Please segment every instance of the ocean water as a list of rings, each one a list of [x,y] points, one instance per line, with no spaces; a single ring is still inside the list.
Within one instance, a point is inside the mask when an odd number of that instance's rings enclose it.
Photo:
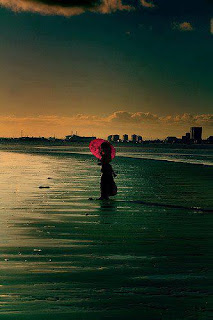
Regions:
[[[118,148],[117,156],[112,164],[118,175],[116,181],[119,191],[117,196],[108,201],[88,200],[89,197],[99,198],[100,167],[85,146],[61,147],[30,147],[16,146],[0,152],[1,165],[0,186],[0,319],[61,319],[143,319],[147,320],[172,319],[188,319],[205,320],[211,318],[212,299],[211,295],[212,281],[212,240],[213,186],[212,182],[213,166],[212,150],[148,148]]]

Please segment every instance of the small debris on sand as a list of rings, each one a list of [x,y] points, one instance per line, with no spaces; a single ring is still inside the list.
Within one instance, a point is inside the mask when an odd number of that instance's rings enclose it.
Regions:
[[[51,188],[48,186],[39,186],[40,189],[47,188]]]

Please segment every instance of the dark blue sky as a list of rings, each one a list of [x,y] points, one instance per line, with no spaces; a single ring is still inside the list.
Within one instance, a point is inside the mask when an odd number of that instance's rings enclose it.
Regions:
[[[66,17],[62,15],[46,15],[33,12],[15,11],[4,6],[8,0],[0,0],[0,28],[1,32],[0,53],[0,66],[1,72],[0,79],[1,115],[27,116],[50,115],[70,116],[79,113],[107,115],[118,110],[125,110],[131,112],[145,112],[156,113],[160,115],[190,113],[196,114],[212,112],[213,98],[213,30],[211,30],[211,20],[213,16],[211,1],[197,0],[158,0],[152,2],[156,7],[150,8],[145,5],[151,1],[146,0],[144,5],[139,5],[139,1],[125,1],[135,6],[135,10],[130,11],[126,10],[103,14],[99,12],[86,12],[82,14]],[[46,2],[34,0],[32,6]],[[82,7],[85,11],[85,5],[82,1]]]

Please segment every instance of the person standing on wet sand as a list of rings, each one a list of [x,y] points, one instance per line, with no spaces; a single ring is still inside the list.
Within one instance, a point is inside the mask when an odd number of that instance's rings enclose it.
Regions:
[[[115,196],[117,193],[117,187],[114,181],[114,177],[116,177],[116,174],[114,172],[110,163],[115,156],[116,152],[115,148],[106,140],[97,138],[99,139],[94,139],[90,142],[89,147],[89,148],[91,152],[95,157],[99,159],[99,160],[98,164],[101,165],[101,170],[102,174],[101,178],[100,187],[101,195],[99,199],[102,200],[108,200],[110,196]],[[88,199],[92,200],[94,199],[90,198]]]
[[[106,141],[101,144],[101,159],[99,163],[97,164],[101,165],[101,171],[102,173],[100,185],[101,195],[100,200],[108,200],[110,195],[111,196],[115,196],[117,193],[117,187],[114,181],[114,177],[116,177],[116,175],[110,163],[112,159],[111,154],[111,148],[110,144]]]

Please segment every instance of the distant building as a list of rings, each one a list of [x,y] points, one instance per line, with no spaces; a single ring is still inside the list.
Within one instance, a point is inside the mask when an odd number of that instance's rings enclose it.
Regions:
[[[54,137],[49,137],[48,140],[51,141],[55,141],[57,139]]]
[[[186,133],[186,139],[189,140],[190,140],[190,133]]]
[[[90,142],[92,140],[96,139],[96,137],[87,137],[83,136],[83,137],[73,134],[74,135],[67,135],[65,140],[71,142]]]
[[[119,142],[120,138],[120,136],[116,134],[112,136],[112,141],[115,142]]]
[[[184,137],[183,135],[181,141],[182,139],[182,143],[185,143],[183,144],[187,143],[187,141],[186,134]]]
[[[142,136],[138,136],[137,141],[139,142],[137,143],[142,143],[143,141]]]
[[[196,143],[200,143],[202,140],[202,127],[191,127],[190,130],[190,139],[194,141]]]
[[[185,144],[189,144],[190,142],[190,133],[186,133],[186,135],[184,136],[182,136],[181,142]]]
[[[137,142],[137,136],[138,135],[134,134],[132,136],[132,142]]]
[[[176,143],[178,139],[176,138],[178,137],[174,137],[170,136],[172,137],[168,137],[165,139],[165,143]]]
[[[107,139],[110,143],[112,140],[112,135],[109,135]]]
[[[213,136],[209,136],[207,139],[207,143],[212,144],[213,144]]]
[[[125,134],[123,136],[123,142],[128,142],[128,136],[129,135]]]
[[[18,140],[24,142],[41,142],[48,141],[48,139],[44,137],[30,137],[26,136],[28,137],[19,137]]]

